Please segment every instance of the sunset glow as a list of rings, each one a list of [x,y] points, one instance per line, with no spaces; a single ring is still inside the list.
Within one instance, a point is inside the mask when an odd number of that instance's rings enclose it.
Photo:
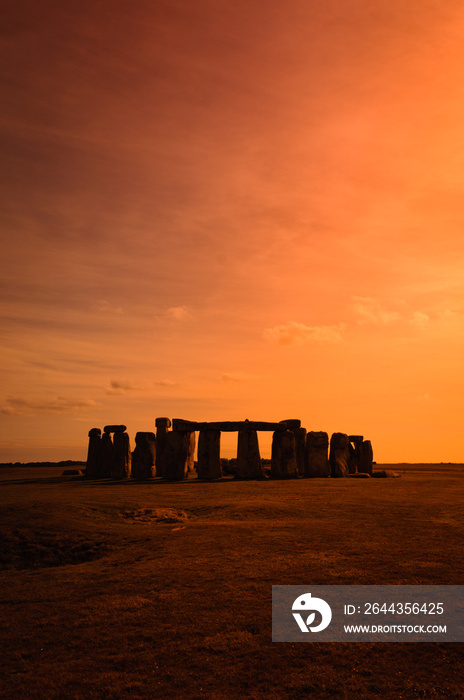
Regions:
[[[88,428],[124,422],[133,440],[136,430],[153,430],[156,415],[207,421],[300,419],[306,429],[361,434],[371,441],[378,462],[463,462],[464,328],[464,84],[463,3],[426,0],[281,1],[275,0],[198,0],[67,2],[19,0],[11,6],[2,37],[2,267],[1,420],[0,461],[85,459]],[[223,440],[223,456],[234,456],[237,437],[233,435]],[[268,439],[263,435],[262,456],[269,456]]]

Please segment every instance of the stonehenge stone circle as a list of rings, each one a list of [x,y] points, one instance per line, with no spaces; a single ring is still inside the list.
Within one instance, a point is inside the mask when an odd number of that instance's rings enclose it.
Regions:
[[[156,469],[155,465],[156,457],[156,441],[154,432],[137,432],[135,438],[136,445],[132,454],[131,473],[132,478],[141,480],[151,478],[156,475]]]
[[[330,476],[330,466],[328,453],[329,447],[329,437],[327,433],[322,431],[309,431],[306,436],[305,463],[305,467],[304,476],[311,478],[326,478]]]
[[[347,477],[349,473],[348,463],[350,456],[349,446],[350,444],[349,438],[347,434],[339,433],[334,433],[331,438],[330,445],[330,451],[329,458],[331,470],[331,476],[335,478],[343,477]]]
[[[295,433],[291,430],[286,430],[273,433],[271,460],[271,477],[280,479],[287,478],[294,478],[298,476],[296,449],[296,442]]]
[[[198,446],[197,469],[198,478],[203,479],[217,479],[222,477],[222,471],[220,457],[220,440],[221,432],[218,430],[201,430],[199,433]],[[187,435],[190,433],[183,433]]]
[[[306,431],[300,420],[292,419],[276,422],[254,421],[230,421],[198,422],[160,417],[155,419],[156,433],[140,431],[136,433],[134,453],[130,452],[130,442],[125,425],[106,425],[102,432],[100,428],[91,428],[88,433],[88,442],[86,475],[91,478],[105,478],[124,479],[130,476],[140,480],[158,477],[173,481],[183,480],[195,471],[195,434],[199,431],[197,466],[197,478],[209,480],[220,479],[222,475],[220,450],[221,432],[238,432],[237,453],[233,471],[226,472],[226,476],[233,473],[236,479],[267,479],[260,455],[258,431],[273,431],[270,477],[278,479],[305,477],[309,478],[348,477],[368,478],[380,474],[373,472],[373,452],[371,442],[360,435],[350,435],[343,433],[332,433],[329,451],[329,436],[326,432]]]
[[[237,454],[237,462],[235,474],[235,479],[264,479],[264,474],[261,461],[257,431],[250,428],[246,428],[238,431]]]

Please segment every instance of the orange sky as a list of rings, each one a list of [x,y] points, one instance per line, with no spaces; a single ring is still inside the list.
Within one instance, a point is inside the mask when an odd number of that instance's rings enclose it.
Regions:
[[[377,461],[464,461],[463,430],[464,258],[464,81],[464,9],[460,1],[402,0],[226,0],[100,0],[15,0],[2,27],[1,187],[2,191],[1,412],[0,461],[85,458],[88,428],[125,422],[133,440],[136,430],[153,430],[156,415],[200,420],[278,420],[298,417],[307,429],[363,434],[372,440]],[[224,438],[223,456],[234,456],[236,436]]]

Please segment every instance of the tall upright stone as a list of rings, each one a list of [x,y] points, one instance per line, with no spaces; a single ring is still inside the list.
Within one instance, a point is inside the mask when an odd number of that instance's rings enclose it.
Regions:
[[[329,446],[329,438],[327,433],[322,431],[309,431],[306,436],[305,463],[305,467],[304,476],[311,478],[326,478],[330,476],[330,468],[328,452]]]
[[[188,472],[191,473],[195,472],[195,447],[196,443],[195,432],[194,431],[185,433],[188,447]]]
[[[222,471],[220,457],[220,442],[221,432],[218,430],[201,430],[199,433],[197,463],[197,470],[198,478],[203,479],[217,479],[222,477]]]
[[[349,446],[350,444],[349,438],[347,434],[339,433],[334,433],[331,438],[330,445],[330,453],[329,458],[331,470],[331,476],[335,478],[343,477],[347,477],[349,473],[349,469],[348,464],[350,456]]]
[[[295,431],[291,431],[295,433],[296,445],[296,450],[297,468],[298,476],[303,477],[305,473],[305,461],[306,439],[307,432],[305,428],[301,427]]]
[[[235,479],[263,479],[265,476],[262,468],[257,431],[252,429],[247,428],[238,431],[237,454],[237,461],[235,475]]]
[[[129,435],[125,432],[116,431],[114,434],[113,449],[111,467],[111,476],[115,479],[122,479],[130,477],[131,469],[131,456]]]
[[[97,472],[98,478],[110,478],[111,474],[113,454],[113,450],[114,446],[111,434],[107,432],[104,432],[101,439],[98,461],[98,468]]]
[[[350,455],[350,460],[348,465],[350,474],[357,473],[359,465],[361,460],[361,456],[363,437],[362,435],[349,435],[349,439],[351,444]]]
[[[284,431],[275,431],[273,435],[271,457],[271,477],[276,478],[294,478],[298,476],[296,450],[296,442],[295,433],[289,429]]]
[[[364,440],[360,446],[360,456],[358,466],[358,472],[372,475],[373,469],[373,450],[372,445],[370,440]]]
[[[166,435],[163,458],[164,476],[167,480],[180,481],[187,478],[188,473],[190,438],[189,433],[178,431],[168,431]]]
[[[171,420],[166,417],[160,417],[155,419],[156,433],[156,472],[158,476],[165,477],[166,472],[166,468],[164,456],[168,431],[171,426]]]
[[[101,446],[101,430],[98,428],[92,428],[88,434],[89,440],[86,467],[86,476],[94,478],[98,477],[98,463]]]
[[[156,476],[156,469],[155,465],[156,455],[156,445],[155,434],[152,432],[137,432],[135,438],[136,445],[132,454],[131,471],[132,478],[141,480],[151,478]]]

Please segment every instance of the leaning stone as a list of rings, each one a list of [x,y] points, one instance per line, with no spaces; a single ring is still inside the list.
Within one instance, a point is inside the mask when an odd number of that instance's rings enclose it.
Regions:
[[[262,468],[257,431],[253,429],[245,429],[238,432],[237,455],[235,474],[235,479],[264,479],[264,473]]]
[[[220,442],[221,432],[218,430],[203,430],[199,432],[197,463],[197,470],[198,478],[203,479],[218,479],[222,477],[222,471],[220,455]],[[186,435],[190,435],[190,433],[183,433]]]
[[[107,433],[124,433],[127,429],[125,425],[108,425],[104,427],[104,432]]]
[[[373,466],[373,451],[371,443],[369,440],[364,440],[359,446],[358,450],[359,454],[358,459],[358,472],[372,474]]]
[[[276,478],[293,478],[298,477],[296,453],[296,439],[293,431],[288,430],[273,433],[271,460],[271,477]]]
[[[130,477],[131,469],[131,457],[129,435],[125,432],[116,431],[114,434],[114,439],[111,466],[111,477],[115,479],[122,479]]]
[[[166,433],[166,437],[163,456],[163,463],[165,471],[164,476],[167,480],[180,481],[186,478],[188,474],[189,452],[189,447],[190,443],[188,434],[183,432],[171,431]]]
[[[330,467],[328,455],[329,443],[329,438],[327,433],[322,431],[311,431],[307,433],[306,439],[305,460],[305,467],[304,476],[311,478],[326,478],[330,476]]]
[[[94,428],[89,431],[88,435],[89,439],[86,466],[86,476],[94,478],[98,477],[98,463],[101,441],[101,430],[98,428]]]
[[[372,473],[372,478],[399,478],[401,475],[391,470],[380,470],[382,471],[377,471]]]
[[[152,432],[137,432],[135,438],[136,445],[132,454],[131,473],[132,478],[141,480],[151,478],[156,476],[156,469],[155,465],[156,455],[156,447],[155,434]]]
[[[329,459],[331,470],[331,476],[335,478],[343,477],[347,477],[349,473],[348,463],[349,459],[349,438],[347,434],[339,433],[334,433],[331,438],[330,445],[330,452]]]

